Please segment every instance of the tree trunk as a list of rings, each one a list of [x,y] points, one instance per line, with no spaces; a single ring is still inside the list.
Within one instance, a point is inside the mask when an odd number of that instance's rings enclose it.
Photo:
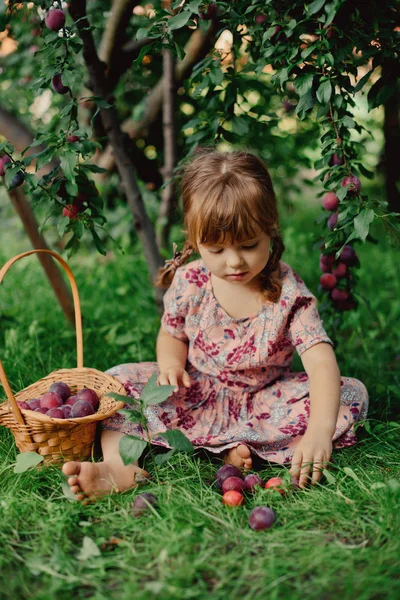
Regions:
[[[400,170],[399,166],[400,160],[400,121],[399,117],[400,109],[400,92],[398,83],[397,83],[395,92],[392,97],[387,100],[384,105],[384,136],[385,140],[384,155],[385,183],[387,199],[390,211],[400,213]]]

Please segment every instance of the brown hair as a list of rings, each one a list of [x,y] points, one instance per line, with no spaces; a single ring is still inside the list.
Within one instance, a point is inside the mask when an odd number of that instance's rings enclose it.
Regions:
[[[256,236],[260,229],[270,237],[272,249],[269,259],[261,274],[262,295],[266,300],[276,302],[280,296],[282,285],[280,277],[279,264],[284,248],[280,232],[277,204],[270,176],[263,162],[253,154],[243,151],[222,152],[206,149],[197,152],[192,160],[184,166],[181,187],[186,238],[183,250],[174,266],[186,262],[191,250],[197,251],[197,243],[240,243],[245,240]],[[169,260],[169,266],[160,269],[156,285],[168,288],[173,278],[175,271]]]

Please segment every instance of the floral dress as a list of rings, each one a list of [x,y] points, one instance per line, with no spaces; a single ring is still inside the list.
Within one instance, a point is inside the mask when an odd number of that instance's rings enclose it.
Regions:
[[[321,342],[332,344],[324,329],[318,313],[316,299],[289,265],[281,261],[282,292],[279,301],[264,304],[258,313],[247,318],[234,318],[228,315],[215,298],[211,282],[211,275],[201,259],[177,268],[171,285],[164,297],[165,310],[162,319],[162,326],[167,333],[188,344],[188,358],[186,367],[191,379],[191,388],[181,388],[161,404],[147,407],[145,411],[153,443],[168,447],[166,439],[156,435],[169,429],[180,429],[191,441],[193,445],[215,453],[221,453],[241,443],[246,444],[254,454],[271,462],[283,464],[290,462],[296,445],[306,431],[310,411],[309,382],[306,372],[291,372],[291,366],[294,349],[300,355],[309,348]],[[364,384],[353,378],[341,377],[340,408],[333,440],[333,448],[341,448],[354,445],[357,441],[354,431],[354,424],[367,418],[368,394]],[[157,363],[143,362],[116,366],[107,371],[123,383],[130,396],[139,397],[143,386],[154,372],[159,373]],[[103,428],[124,432],[144,438],[144,433],[140,425],[125,421],[123,416],[118,413],[103,422]]]

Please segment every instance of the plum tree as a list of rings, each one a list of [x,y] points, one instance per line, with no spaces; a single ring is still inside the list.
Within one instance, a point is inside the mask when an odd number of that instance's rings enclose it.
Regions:
[[[348,267],[345,263],[341,262],[339,262],[336,267],[332,270],[332,274],[338,279],[345,277],[348,273]]]
[[[341,185],[343,187],[350,186],[348,190],[348,194],[353,196],[358,195],[361,189],[361,183],[358,177],[351,175],[352,176],[347,176],[343,178]]]
[[[358,259],[358,257],[353,247],[349,245],[345,245],[342,251],[339,256],[339,260],[349,266],[353,266],[357,263]]]
[[[330,230],[332,231],[335,227],[338,221],[338,214],[337,212],[333,212],[329,217],[327,221],[327,225],[329,229]]]
[[[333,192],[328,192],[323,196],[322,203],[323,208],[329,211],[336,211],[338,207],[339,203],[339,201],[337,195]]]
[[[48,28],[52,31],[58,31],[64,27],[66,19],[65,14],[62,9],[50,9],[47,13],[45,17],[45,23]]]
[[[4,176],[5,174],[5,170],[4,168],[6,164],[11,162],[11,158],[7,155],[4,155],[0,157],[0,176]]]

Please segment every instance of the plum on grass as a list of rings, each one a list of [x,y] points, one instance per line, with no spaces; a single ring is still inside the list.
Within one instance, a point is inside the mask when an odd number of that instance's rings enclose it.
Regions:
[[[249,526],[254,530],[262,530],[269,529],[273,524],[276,520],[276,515],[274,511],[270,508],[266,506],[260,506],[254,508],[251,512],[249,518]]]
[[[273,489],[277,491],[278,491],[283,497],[285,493],[283,487],[283,482],[282,478],[278,477],[273,477],[268,480],[265,485],[265,489]]]
[[[46,413],[46,415],[52,418],[66,419],[65,418],[65,414],[62,408],[62,407],[58,408],[53,408],[49,409]]]
[[[249,474],[245,476],[244,480],[245,488],[247,491],[254,492],[256,491],[256,486],[263,487],[263,482],[259,475],[254,473],[255,474]]]
[[[48,392],[54,392],[58,394],[62,397],[63,401],[66,401],[71,395],[71,391],[69,387],[66,383],[62,382],[55,382],[50,385]]]
[[[58,394],[54,392],[48,392],[44,394],[43,394],[40,399],[40,406],[41,408],[45,408],[48,410],[51,408],[56,408],[60,407],[63,403],[63,401],[62,397]]]
[[[72,406],[70,416],[72,418],[78,418],[88,416],[94,414],[95,411],[91,403],[84,400],[77,400]]]
[[[83,400],[92,404],[94,410],[98,410],[97,409],[99,405],[99,399],[97,394],[95,391],[88,388],[84,388],[84,389],[79,390],[76,395],[77,399],[79,400]]]
[[[244,504],[244,499],[243,495],[239,492],[235,490],[232,490],[225,492],[222,497],[222,501],[224,505],[231,506],[240,506]]]
[[[229,464],[225,464],[217,471],[216,476],[217,484],[219,488],[222,488],[223,481],[229,477],[237,477],[242,478],[242,473],[238,468],[233,465]]]
[[[224,494],[229,491],[234,490],[239,492],[242,493],[246,488],[245,484],[243,479],[235,476],[233,476],[226,478],[222,483],[222,490],[223,494]]]
[[[45,17],[45,23],[48,28],[52,31],[58,31],[64,26],[65,22],[65,13],[60,9],[50,9],[47,13]]]
[[[143,493],[136,496],[133,502],[132,507],[132,513],[134,517],[140,516],[144,513],[150,509],[150,506],[156,507],[158,503],[158,498],[154,494],[150,493]]]

